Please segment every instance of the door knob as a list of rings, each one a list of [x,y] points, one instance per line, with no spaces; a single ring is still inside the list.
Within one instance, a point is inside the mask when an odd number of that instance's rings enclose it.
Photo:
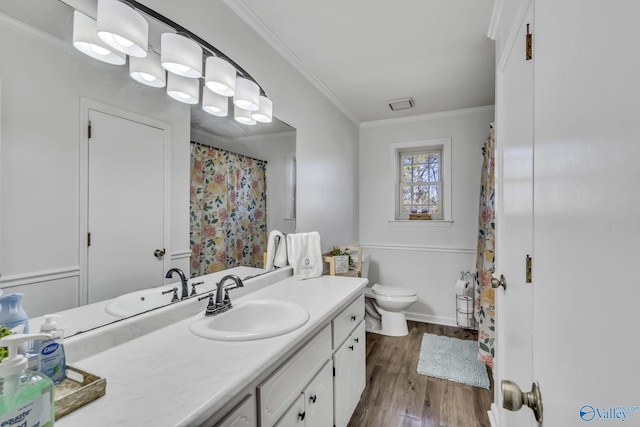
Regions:
[[[502,276],[501,274],[500,279],[492,278],[491,281],[492,288],[497,288],[501,286],[506,290],[507,286],[507,283],[505,278],[503,274]]]
[[[532,383],[532,391],[526,393],[522,392],[518,385],[511,381],[503,380],[501,383],[502,396],[503,402],[502,404],[505,409],[512,411],[518,411],[524,404],[533,410],[535,417],[538,422],[542,422],[543,416],[543,409],[541,393],[538,383]]]
[[[159,259],[163,257],[164,256],[166,252],[164,248],[162,250],[160,249],[156,249],[153,254],[154,254],[155,257]]]

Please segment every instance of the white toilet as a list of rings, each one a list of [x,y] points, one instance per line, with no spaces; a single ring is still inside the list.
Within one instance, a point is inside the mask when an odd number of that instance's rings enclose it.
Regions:
[[[365,288],[365,295],[366,301],[365,327],[368,332],[372,332],[390,336],[404,336],[408,334],[407,323],[405,313],[405,309],[418,300],[417,292],[411,289],[402,287],[375,284]],[[370,260],[370,255],[363,255],[362,272],[362,277],[368,277],[368,272]]]

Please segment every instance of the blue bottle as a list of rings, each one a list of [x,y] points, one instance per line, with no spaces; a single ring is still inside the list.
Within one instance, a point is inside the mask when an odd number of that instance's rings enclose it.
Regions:
[[[14,293],[9,295],[0,296],[0,325],[4,325],[8,329],[12,330],[13,333],[29,333],[28,321],[28,317],[22,306],[23,293]]]

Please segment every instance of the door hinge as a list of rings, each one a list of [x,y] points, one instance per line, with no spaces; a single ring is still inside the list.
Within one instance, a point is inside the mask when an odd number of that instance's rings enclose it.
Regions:
[[[88,126],[87,130],[88,134],[88,139],[91,139],[92,135],[92,128],[91,121],[88,121]]]
[[[529,30],[530,24],[527,24],[526,45],[526,49],[525,47],[526,53],[526,60],[531,60],[532,58],[532,35]]]
[[[336,370],[334,366],[333,368],[333,377],[337,376],[336,375]]]
[[[91,234],[90,231],[87,235],[87,246],[91,246]]]
[[[527,255],[526,256],[525,279],[526,284],[527,283],[531,283],[532,281],[532,260],[531,256]]]

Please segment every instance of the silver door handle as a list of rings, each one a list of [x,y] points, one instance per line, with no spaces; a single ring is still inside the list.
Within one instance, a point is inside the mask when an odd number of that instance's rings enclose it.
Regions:
[[[507,283],[505,278],[503,274],[502,276],[501,274],[500,279],[492,278],[491,281],[492,288],[497,288],[501,286],[506,290],[507,288]]]
[[[532,383],[532,391],[526,393],[522,392],[518,385],[511,381],[503,380],[501,383],[502,396],[503,402],[502,404],[504,408],[510,411],[518,411],[524,404],[533,410],[535,417],[538,422],[542,422],[543,418],[543,408],[540,388],[538,383]]]

